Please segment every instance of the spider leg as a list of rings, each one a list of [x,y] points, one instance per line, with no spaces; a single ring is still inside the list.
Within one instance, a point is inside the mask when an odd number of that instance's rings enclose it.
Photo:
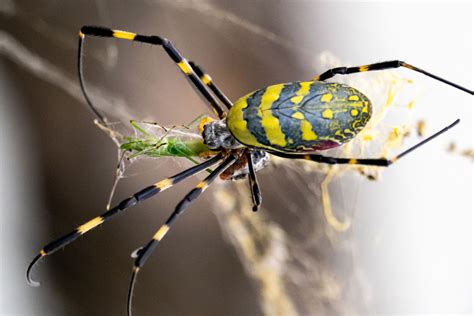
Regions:
[[[192,61],[188,62],[195,72],[200,78],[202,82],[206,84],[211,90],[219,99],[222,103],[226,105],[227,109],[229,109],[232,107],[232,103],[227,97],[215,84],[212,79],[210,75],[206,73],[203,69]]]
[[[248,176],[249,180],[249,184],[251,192],[253,204],[253,208],[252,209],[255,213],[259,208],[262,202],[262,197],[260,189],[255,172],[252,158],[251,151],[247,150],[249,151],[246,151],[246,155],[248,163],[249,174]]]
[[[327,71],[316,77],[312,80],[319,81],[323,81],[332,77],[338,74],[343,75],[362,72],[378,70],[383,70],[402,67],[421,73],[427,76],[451,86],[473,95],[474,91],[468,89],[445,79],[414,66],[398,60],[394,60],[392,61],[388,61],[377,63],[370,64],[362,66],[350,67],[339,67],[327,70]]]
[[[212,158],[198,165],[192,167],[171,177],[165,179],[145,188],[119,203],[119,204],[111,209],[78,227],[68,234],[58,239],[51,242],[42,248],[37,256],[33,260],[28,267],[26,275],[28,283],[33,286],[39,286],[39,283],[32,280],[31,277],[31,270],[40,259],[47,255],[49,255],[64,247],[89,231],[99,226],[130,207],[150,198],[155,195],[180,182],[198,173],[215,164],[219,161],[224,158],[222,154],[218,154]]]
[[[86,36],[106,37],[126,40],[140,42],[148,44],[162,46],[165,51],[192,83],[192,84],[208,102],[215,113],[220,118],[224,118],[225,113],[218,101],[209,91],[206,86],[187,61],[174,46],[171,41],[163,37],[157,36],[149,36],[101,27],[95,26],[83,26],[79,34],[78,57],[78,69],[80,85],[86,100],[90,108],[106,126],[105,118],[96,108],[93,104],[85,88],[83,73],[83,56],[82,51]]]
[[[168,232],[176,220],[184,211],[187,206],[194,200],[199,197],[216,178],[228,167],[236,161],[236,156],[230,155],[209,175],[192,190],[179,202],[174,211],[163,225],[159,229],[152,238],[138,253],[134,264],[128,295],[127,305],[128,315],[131,315],[132,301],[133,292],[136,279],[138,273],[152,253],[158,244]]]
[[[332,164],[344,164],[365,165],[385,167],[389,166],[399,159],[423,145],[445,132],[456,125],[461,121],[459,119],[454,122],[448,126],[415,145],[406,150],[398,155],[390,159],[383,158],[367,159],[343,158],[328,157],[317,154],[293,154],[277,152],[268,152],[276,156],[291,159],[301,159],[314,161],[323,163]]]

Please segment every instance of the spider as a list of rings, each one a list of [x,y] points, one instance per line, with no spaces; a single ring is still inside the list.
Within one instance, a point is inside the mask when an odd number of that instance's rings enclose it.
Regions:
[[[177,174],[151,185],[132,195],[104,213],[85,223],[66,235],[44,246],[28,267],[26,275],[28,283],[33,286],[40,286],[31,277],[31,270],[40,259],[64,247],[78,238],[129,208],[212,166],[217,165],[214,170],[180,201],[173,212],[148,243],[138,250],[132,271],[128,294],[127,305],[128,316],[132,314],[132,296],[137,275],[154,250],[189,204],[201,195],[218,176],[224,179],[236,179],[248,176],[253,205],[253,211],[257,211],[262,202],[256,172],[267,165],[271,155],[292,159],[301,159],[330,164],[349,164],[388,167],[399,159],[440,135],[459,123],[459,119],[436,133],[392,158],[341,158],[324,156],[314,152],[340,146],[354,138],[364,127],[370,119],[372,112],[371,102],[365,95],[354,88],[340,83],[329,83],[324,81],[334,76],[402,67],[421,73],[472,95],[472,91],[407,63],[397,60],[376,63],[355,67],[340,67],[331,69],[308,81],[292,82],[268,86],[248,94],[232,103],[216,85],[208,74],[203,71],[198,65],[184,58],[170,40],[159,36],[148,36],[96,26],[83,26],[79,32],[78,65],[80,85],[87,103],[103,124],[107,125],[105,118],[94,106],[86,90],[83,77],[82,62],[83,45],[86,37],[106,37],[126,40],[161,46],[198,91],[208,102],[218,119],[201,121],[203,142],[216,154],[207,160]]]

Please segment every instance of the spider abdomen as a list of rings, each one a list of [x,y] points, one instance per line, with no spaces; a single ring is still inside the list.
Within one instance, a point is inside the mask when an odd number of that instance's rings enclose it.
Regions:
[[[251,147],[289,152],[322,150],[338,146],[354,138],[364,127],[370,118],[372,110],[370,100],[358,90],[340,83],[328,83],[317,81],[308,81],[273,85],[253,92],[237,100],[227,115],[227,127],[234,137],[243,144]]]

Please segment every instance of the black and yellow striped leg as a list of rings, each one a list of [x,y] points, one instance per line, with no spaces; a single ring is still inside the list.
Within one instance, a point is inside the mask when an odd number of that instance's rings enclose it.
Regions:
[[[33,260],[28,267],[26,276],[29,284],[33,286],[39,286],[39,283],[32,280],[31,277],[31,271],[35,264],[42,258],[47,255],[49,255],[64,247],[89,231],[99,226],[128,208],[150,198],[155,195],[184,180],[202,171],[215,164],[224,158],[222,154],[219,154],[214,157],[198,165],[192,167],[176,175],[165,179],[145,188],[119,203],[118,205],[99,216],[78,227],[70,233],[46,245]]]
[[[252,211],[257,212],[262,202],[262,198],[260,189],[255,172],[252,158],[251,151],[247,150],[249,151],[246,151],[246,156],[248,163],[249,173],[248,178],[249,176],[249,184],[251,192],[253,204]]]
[[[352,67],[339,67],[331,69],[325,72],[319,76],[314,78],[314,80],[319,81],[323,81],[332,77],[338,74],[343,75],[369,71],[390,69],[402,67],[421,73],[427,76],[451,86],[473,95],[474,91],[468,89],[438,76],[430,73],[412,65],[406,63],[402,61],[396,60],[383,62],[370,64],[362,66]]]
[[[316,154],[292,154],[276,152],[269,152],[274,155],[285,158],[292,159],[301,159],[314,161],[322,163],[333,164],[343,164],[364,165],[385,167],[389,166],[399,159],[435,138],[448,130],[458,124],[460,121],[458,118],[458,120],[424,140],[406,150],[400,154],[391,159],[380,158],[370,159],[341,158],[328,157]]]
[[[207,85],[211,90],[227,108],[228,109],[232,108],[232,103],[227,97],[215,84],[212,79],[210,75],[205,72],[200,66],[196,64],[192,61],[189,62],[189,63],[195,72],[199,77],[203,83]]]
[[[223,162],[209,175],[192,190],[179,202],[174,211],[163,225],[159,229],[152,238],[139,252],[134,264],[128,295],[127,306],[128,314],[131,315],[132,299],[133,291],[137,275],[139,271],[143,266],[161,240],[162,240],[176,220],[184,211],[187,206],[194,200],[199,197],[216,178],[227,168],[233,163],[234,163],[236,159],[235,155],[231,155]]]
[[[77,55],[78,60],[77,64],[80,87],[87,104],[91,110],[96,116],[100,121],[101,125],[108,126],[106,119],[93,103],[87,91],[85,84],[83,72],[83,49],[84,35],[81,31],[80,33],[78,45],[78,57]]]
[[[83,26],[79,34],[79,53],[78,58],[79,78],[82,90],[88,103],[91,108],[101,121],[105,121],[103,116],[98,111],[92,103],[85,89],[82,68],[82,54],[83,44],[86,36],[106,37],[126,40],[140,42],[153,45],[162,46],[168,55],[177,65],[185,75],[189,78],[191,82],[208,102],[218,117],[221,118],[225,117],[225,113],[218,101],[210,92],[192,68],[189,63],[180,53],[168,39],[158,36],[150,36],[133,33],[96,26]]]

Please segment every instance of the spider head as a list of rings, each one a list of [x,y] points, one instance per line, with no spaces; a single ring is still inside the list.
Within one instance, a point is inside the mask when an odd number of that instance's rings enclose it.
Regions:
[[[243,148],[244,146],[237,141],[231,134],[228,129],[226,124],[225,119],[221,120],[212,121],[204,125],[202,134],[204,142],[211,150],[228,149],[234,149]]]

